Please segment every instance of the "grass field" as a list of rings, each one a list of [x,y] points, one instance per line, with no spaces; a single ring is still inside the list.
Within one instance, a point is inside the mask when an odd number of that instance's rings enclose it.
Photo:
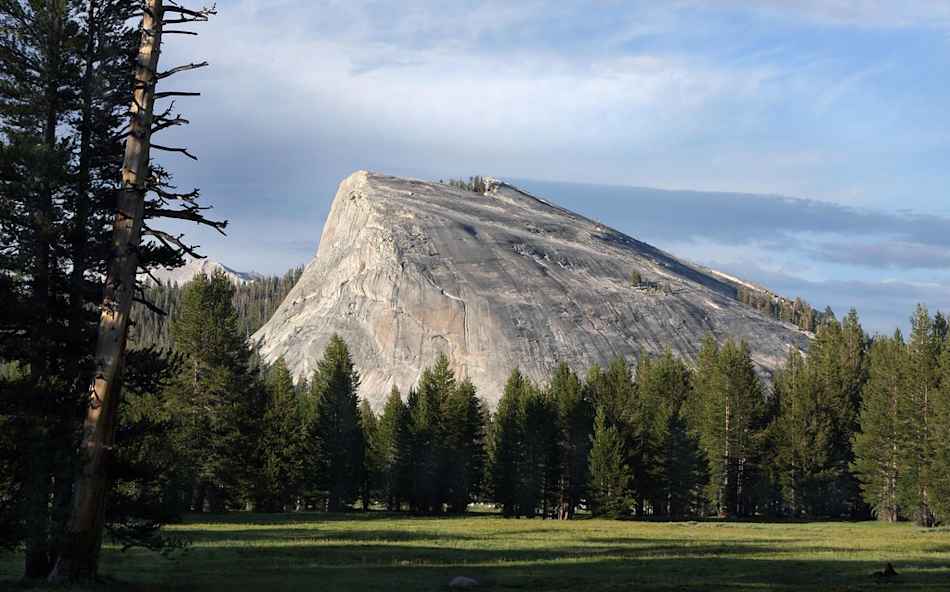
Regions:
[[[779,524],[741,523],[650,523],[585,520],[566,522],[503,519],[490,515],[461,518],[412,518],[381,514],[357,515],[292,514],[286,515],[238,515],[193,517],[170,530],[193,541],[188,551],[170,560],[146,552],[106,549],[102,570],[121,590],[253,590],[362,591],[444,590],[455,575],[474,577],[488,590],[778,590],[950,590],[950,529],[923,530],[907,524],[847,523]],[[20,557],[0,555],[0,589],[15,588]],[[883,583],[871,576],[887,562],[892,562],[900,575]]]

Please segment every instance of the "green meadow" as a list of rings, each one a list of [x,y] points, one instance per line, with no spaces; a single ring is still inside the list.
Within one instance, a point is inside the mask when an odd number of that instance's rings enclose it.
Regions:
[[[104,549],[102,572],[107,579],[106,589],[151,591],[166,590],[240,590],[391,591],[446,590],[451,579],[459,575],[476,579],[484,590],[579,590],[584,592],[624,590],[950,590],[950,529],[924,530],[908,524],[850,523],[769,523],[705,522],[664,523],[583,519],[567,522],[504,519],[490,515],[454,518],[419,518],[374,513],[364,514],[240,514],[191,517],[167,530],[190,541],[188,549],[168,559],[140,550]],[[5,554],[0,561],[0,589],[26,587],[17,581],[20,557]],[[872,576],[890,561],[899,575],[886,580]]]

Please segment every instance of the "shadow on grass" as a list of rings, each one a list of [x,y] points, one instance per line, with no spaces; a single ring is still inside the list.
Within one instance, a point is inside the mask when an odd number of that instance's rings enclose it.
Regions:
[[[169,588],[180,590],[292,590],[305,589],[342,591],[405,590],[442,590],[453,577],[460,575],[477,578],[487,590],[581,590],[585,592],[627,590],[865,590],[878,588],[890,590],[947,590],[950,561],[914,561],[912,566],[896,565],[901,575],[885,584],[870,575],[882,565],[869,561],[803,560],[781,554],[781,548],[765,545],[734,546],[702,545],[687,550],[671,545],[656,545],[639,548],[576,549],[565,546],[548,550],[515,550],[489,551],[421,546],[351,544],[347,545],[308,546],[291,551],[260,548],[243,549],[200,565],[181,565]]]
[[[178,568],[188,584],[178,589],[226,589],[220,574],[223,565],[233,566],[232,582],[240,582],[241,589],[291,590],[316,586],[328,590],[441,590],[456,574],[479,578],[482,589],[575,590],[732,590],[737,589],[788,590],[869,590],[882,586],[888,590],[944,590],[950,580],[950,556],[895,563],[901,576],[884,582],[870,575],[884,566],[879,561],[815,559],[812,555],[850,551],[847,547],[825,545],[800,538],[759,538],[751,540],[725,541],[699,536],[655,539],[645,537],[589,536],[567,541],[552,538],[551,546],[518,548],[518,535],[529,535],[537,543],[538,535],[557,530],[544,528],[499,532],[497,537],[423,529],[375,528],[366,529],[326,528],[308,530],[273,528],[252,528],[222,531],[190,531],[196,546]],[[325,520],[325,515],[311,515],[324,526],[351,521],[354,516]],[[376,524],[375,517],[360,518]]]
[[[123,583],[105,588],[137,592],[235,590],[321,590],[347,592],[446,590],[450,578],[461,575],[479,579],[481,590],[578,590],[585,592],[632,590],[950,590],[950,552],[950,545],[934,544],[892,561],[900,575],[885,582],[870,575],[884,566],[874,553],[852,559],[835,559],[829,554],[851,551],[821,539],[771,537],[725,541],[715,538],[716,529],[687,536],[652,538],[644,536],[592,536],[588,530],[571,540],[571,532],[536,523],[538,528],[468,533],[441,530],[435,525],[415,525],[403,515],[376,513],[365,515],[330,515],[322,514],[191,516],[188,530],[180,532],[195,543],[187,553],[169,562],[139,551],[126,554],[109,551],[103,565]],[[385,519],[399,518],[399,523],[386,527]]]

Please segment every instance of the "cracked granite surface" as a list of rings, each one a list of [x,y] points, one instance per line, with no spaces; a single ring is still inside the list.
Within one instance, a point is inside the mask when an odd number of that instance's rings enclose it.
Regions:
[[[405,394],[440,351],[448,354],[458,375],[469,377],[492,406],[499,399],[508,373],[516,366],[533,379],[542,383],[561,359],[583,374],[589,366],[621,355],[633,362],[639,355],[661,353],[667,346],[678,356],[693,361],[704,334],[746,339],[759,369],[766,377],[783,362],[790,348],[807,349],[808,336],[792,326],[766,317],[735,300],[739,280],[680,260],[649,245],[492,179],[483,195],[438,184],[359,171],[341,183],[322,234],[317,254],[271,320],[254,335],[267,361],[283,356],[295,377],[310,375],[333,332],[346,339],[362,377],[361,393],[378,409],[394,383]],[[643,280],[635,287],[629,278],[636,270]]]

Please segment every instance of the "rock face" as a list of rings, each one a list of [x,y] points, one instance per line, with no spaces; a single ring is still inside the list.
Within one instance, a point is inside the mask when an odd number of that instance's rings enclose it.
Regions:
[[[808,336],[790,325],[767,318],[735,299],[740,280],[686,262],[616,231],[490,178],[484,195],[443,185],[360,171],[341,182],[322,235],[317,255],[270,321],[255,334],[267,361],[283,356],[295,376],[309,376],[334,332],[348,343],[362,378],[361,394],[378,408],[393,384],[405,394],[441,351],[447,353],[458,375],[469,377],[489,404],[497,403],[509,372],[516,366],[535,381],[543,382],[557,363],[563,360],[580,373],[620,355],[630,360],[671,349],[675,355],[693,361],[705,334],[746,339],[759,369],[767,375],[783,362],[790,348],[806,349]]]
[[[160,269],[153,272],[154,277],[163,283],[170,283],[174,285],[182,285],[189,282],[198,274],[203,274],[209,277],[217,271],[221,271],[235,284],[244,284],[253,282],[259,278],[258,274],[237,271],[211,259],[199,259],[189,258],[188,262],[182,267],[170,270]]]

